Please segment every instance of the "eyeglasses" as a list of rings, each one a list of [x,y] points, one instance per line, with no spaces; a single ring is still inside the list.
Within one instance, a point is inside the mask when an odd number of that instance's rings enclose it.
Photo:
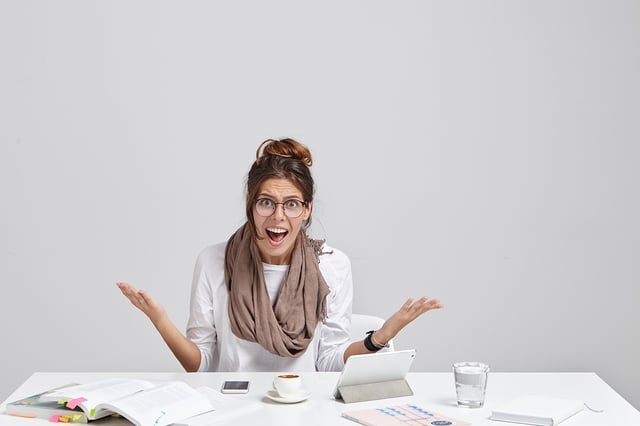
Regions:
[[[255,201],[255,206],[257,214],[263,217],[268,217],[274,214],[278,205],[283,205],[284,214],[289,218],[293,219],[299,217],[303,212],[308,203],[306,201],[302,201],[295,199],[288,200],[282,203],[278,203],[268,198],[260,198]]]

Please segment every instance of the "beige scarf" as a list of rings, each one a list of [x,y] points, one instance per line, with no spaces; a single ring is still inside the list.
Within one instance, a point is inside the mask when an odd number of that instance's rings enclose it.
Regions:
[[[272,307],[265,282],[262,263],[258,248],[246,223],[234,233],[227,242],[225,257],[225,280],[229,296],[228,309],[232,332],[239,338],[257,343],[273,354],[289,357],[298,357],[302,355],[312,340],[317,323],[323,320],[326,313],[326,297],[330,291],[319,269],[319,246],[317,242],[308,238],[303,230],[298,233],[291,259],[289,269],[281,286],[274,306]]]

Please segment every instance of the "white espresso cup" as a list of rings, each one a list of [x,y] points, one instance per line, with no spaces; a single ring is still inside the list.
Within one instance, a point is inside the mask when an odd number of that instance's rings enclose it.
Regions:
[[[282,374],[275,377],[273,381],[273,387],[280,396],[285,398],[297,395],[300,391],[301,387],[301,377],[296,374]]]

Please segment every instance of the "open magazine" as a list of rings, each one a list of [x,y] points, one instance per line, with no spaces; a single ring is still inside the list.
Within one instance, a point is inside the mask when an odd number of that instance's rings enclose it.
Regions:
[[[214,410],[214,404],[204,393],[191,387],[184,382],[176,381],[164,382],[159,384],[137,379],[121,379],[113,378],[80,385],[70,386],[54,390],[38,395],[39,402],[43,404],[54,402],[64,409],[77,412],[81,411],[88,421],[106,417],[114,414],[118,414],[138,426],[147,425],[154,425],[161,426],[173,423]],[[28,410],[29,406],[24,406],[22,410]]]

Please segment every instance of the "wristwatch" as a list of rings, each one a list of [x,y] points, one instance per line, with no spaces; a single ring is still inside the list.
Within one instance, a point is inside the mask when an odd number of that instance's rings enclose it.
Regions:
[[[388,343],[384,345],[380,346],[378,343],[374,343],[373,338],[372,340],[372,335],[375,331],[376,330],[371,330],[366,333],[367,334],[364,340],[364,344],[367,349],[372,352],[377,352],[382,349],[385,348],[390,347]]]

